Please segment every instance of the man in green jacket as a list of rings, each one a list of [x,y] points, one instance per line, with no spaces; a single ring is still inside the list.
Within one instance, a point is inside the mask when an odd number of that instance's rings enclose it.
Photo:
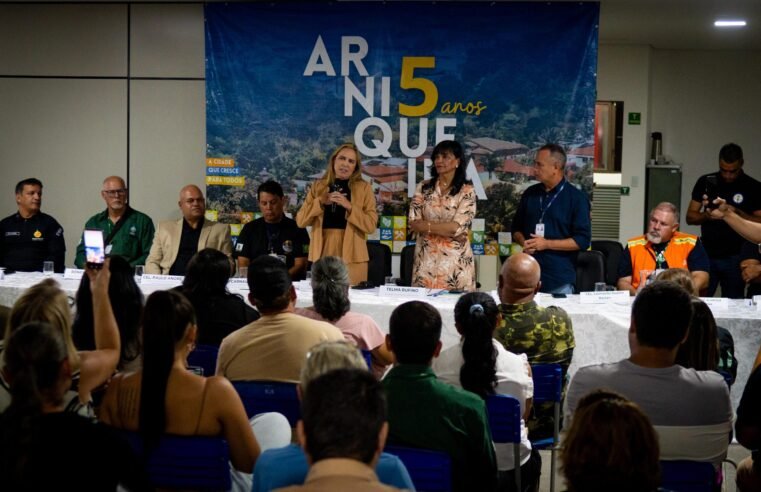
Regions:
[[[105,247],[107,256],[123,256],[132,266],[144,265],[152,244],[154,233],[154,226],[152,220],[146,215],[131,208],[128,204],[128,191],[124,180],[117,176],[109,176],[104,180],[101,195],[106,203],[107,207],[104,211],[94,215],[85,223],[85,229],[95,229],[103,231]],[[78,268],[83,268],[85,263],[85,248],[81,238],[77,248],[75,264]]]

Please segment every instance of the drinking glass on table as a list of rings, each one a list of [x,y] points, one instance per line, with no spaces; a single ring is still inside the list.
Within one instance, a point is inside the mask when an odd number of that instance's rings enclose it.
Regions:
[[[54,262],[52,261],[44,261],[43,264],[43,274],[46,276],[52,276],[54,273]]]
[[[606,291],[606,283],[604,282],[596,282],[594,286],[594,288],[595,292]]]

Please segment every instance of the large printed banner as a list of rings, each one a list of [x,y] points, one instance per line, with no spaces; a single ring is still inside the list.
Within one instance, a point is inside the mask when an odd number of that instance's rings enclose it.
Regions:
[[[548,141],[563,144],[569,152],[568,179],[574,184],[591,193],[599,4],[595,3],[517,3],[297,2],[292,3],[206,4],[207,158],[208,216],[233,224],[233,233],[258,215],[255,189],[266,179],[280,181],[289,198],[287,211],[295,215],[310,183],[322,176],[331,152],[343,142],[355,142],[362,154],[364,178],[372,184],[380,210],[379,229],[369,238],[385,242],[397,253],[408,241],[406,221],[408,203],[417,183],[428,177],[431,149],[439,140],[456,139],[465,147],[468,173],[480,200],[471,238],[475,254],[508,254],[510,224],[522,191],[533,182],[532,162],[536,149]]]

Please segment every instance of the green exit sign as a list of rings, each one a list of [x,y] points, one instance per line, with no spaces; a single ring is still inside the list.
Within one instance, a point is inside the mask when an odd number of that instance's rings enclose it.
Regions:
[[[628,113],[628,124],[631,125],[640,125],[641,123],[641,113],[637,112],[632,112]]]
[[[629,196],[630,194],[630,187],[626,186],[622,186],[620,189],[620,194],[623,196]]]

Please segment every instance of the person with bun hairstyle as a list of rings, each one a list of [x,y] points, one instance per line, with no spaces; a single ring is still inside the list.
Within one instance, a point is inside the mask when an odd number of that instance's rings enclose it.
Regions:
[[[486,293],[473,292],[461,296],[455,307],[454,313],[456,329],[461,336],[460,343],[442,351],[433,362],[432,368],[441,381],[474,393],[485,400],[491,395],[498,394],[513,396],[520,402],[522,411],[521,428],[521,479],[523,492],[538,490],[541,467],[541,458],[537,450],[532,449],[525,422],[531,410],[533,394],[533,384],[530,367],[525,354],[516,355],[508,351],[492,336],[501,319],[496,302]],[[495,448],[499,473],[499,490],[515,490],[513,444],[497,443]]]

